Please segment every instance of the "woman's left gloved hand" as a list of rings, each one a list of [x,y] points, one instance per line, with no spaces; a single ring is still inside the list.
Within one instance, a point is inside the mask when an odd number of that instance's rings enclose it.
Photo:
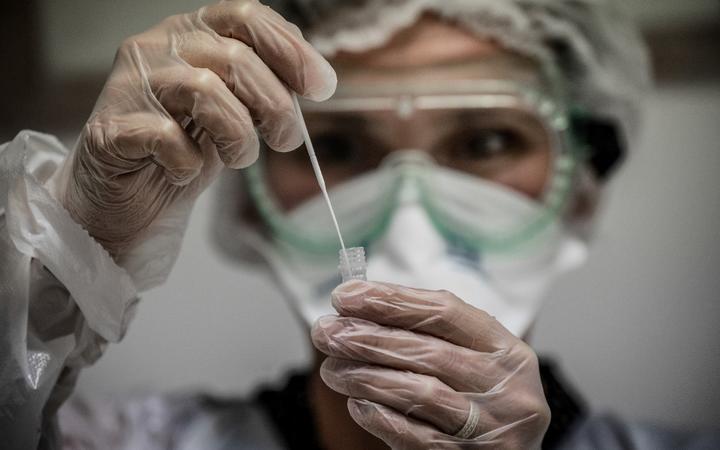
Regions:
[[[330,388],[348,397],[348,411],[359,425],[395,449],[468,448],[539,448],[550,419],[550,412],[542,388],[536,355],[528,345],[508,331],[490,315],[467,304],[449,292],[420,290],[385,283],[350,281],[333,290],[332,301],[340,316],[324,316],[313,325],[312,338],[315,346],[328,356],[321,367],[321,377]]]

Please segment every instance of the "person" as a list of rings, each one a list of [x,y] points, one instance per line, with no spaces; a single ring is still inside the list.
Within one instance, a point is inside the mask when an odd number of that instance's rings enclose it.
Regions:
[[[3,448],[55,448],[63,441],[55,415],[73,389],[80,369],[98,360],[108,343],[122,340],[141,292],[164,282],[175,260],[195,199],[220,176],[215,236],[232,257],[273,270],[298,316],[308,324],[317,355],[312,374],[292,380],[284,391],[265,391],[253,403],[165,399],[165,427],[174,431],[161,447],[242,448],[537,448],[563,445],[618,448],[621,442],[645,442],[651,448],[674,442],[667,436],[653,442],[610,420],[582,423],[582,405],[548,366],[541,365],[526,340],[543,295],[554,279],[583,263],[601,190],[635,134],[641,96],[649,80],[646,54],[635,29],[614,5],[595,1],[506,1],[418,0],[333,2],[321,0],[286,0],[263,5],[253,0],[229,0],[170,18],[122,43],[106,83],[72,152],[50,136],[25,130],[0,150],[0,258],[1,301],[0,440]],[[340,282],[337,272],[339,246],[306,155],[297,149],[303,142],[303,126],[293,105],[295,95],[303,96],[302,107],[348,245],[365,247],[369,281]],[[86,449],[97,436],[73,441],[72,419],[68,419],[64,445]],[[214,417],[210,428],[189,436],[202,417]],[[134,440],[126,448],[152,448],[150,441]]]

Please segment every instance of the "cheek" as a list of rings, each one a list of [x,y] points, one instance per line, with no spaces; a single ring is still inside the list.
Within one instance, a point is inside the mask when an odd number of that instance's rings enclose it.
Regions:
[[[539,200],[543,194],[550,175],[551,157],[551,151],[539,151],[532,154],[515,162],[509,167],[500,173],[493,176],[491,180],[508,187],[534,199]]]

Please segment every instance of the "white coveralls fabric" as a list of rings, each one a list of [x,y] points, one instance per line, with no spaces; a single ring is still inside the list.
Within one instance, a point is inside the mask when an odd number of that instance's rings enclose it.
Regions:
[[[80,227],[54,198],[50,189],[52,177],[68,153],[58,140],[48,135],[23,130],[13,141],[0,146],[0,449],[35,448],[42,436],[52,436],[52,418],[59,406],[72,390],[79,370],[97,360],[101,355],[107,342],[117,342],[123,337],[138,299],[137,286],[148,288],[165,280],[177,253],[184,226],[160,239],[152,240],[152,248],[146,248],[128,261],[129,272],[115,264],[107,252]],[[168,254],[166,258],[148,263],[150,254]],[[162,219],[157,227],[163,228]]]

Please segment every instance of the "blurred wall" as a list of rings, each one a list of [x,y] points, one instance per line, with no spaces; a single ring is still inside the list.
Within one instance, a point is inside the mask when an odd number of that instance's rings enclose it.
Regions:
[[[720,361],[718,321],[720,317],[720,282],[717,269],[720,265],[720,202],[716,174],[720,166],[720,83],[678,84],[661,88],[648,98],[647,127],[635,154],[613,184],[590,264],[556,288],[536,328],[534,345],[542,352],[557,355],[572,380],[597,410],[613,410],[631,419],[658,421],[682,427],[716,426],[720,421]],[[124,343],[110,347],[99,363],[82,374],[78,388],[82,394],[188,389],[206,389],[221,393],[243,394],[262,381],[277,379],[287,368],[304,364],[308,355],[306,332],[296,324],[271,283],[257,274],[247,274],[220,258],[208,242],[211,194],[204,194],[196,208],[181,256],[168,284],[146,294]],[[192,10],[200,4],[194,0],[100,2],[89,0],[66,2],[42,0],[39,4],[43,59],[47,76],[67,79],[108,70],[116,47],[124,36],[141,31],[171,13]],[[654,0],[651,7],[643,0],[626,1],[645,24],[695,20],[717,12],[720,6],[715,0]],[[77,126],[56,131],[70,144]]]
[[[720,421],[720,327],[720,186],[718,178],[720,167],[720,83],[701,86],[684,86],[660,90],[648,98],[645,135],[628,164],[613,184],[590,262],[584,270],[560,285],[550,299],[537,327],[536,348],[557,355],[574,380],[596,409],[617,411],[628,417],[687,426],[719,427]]]

